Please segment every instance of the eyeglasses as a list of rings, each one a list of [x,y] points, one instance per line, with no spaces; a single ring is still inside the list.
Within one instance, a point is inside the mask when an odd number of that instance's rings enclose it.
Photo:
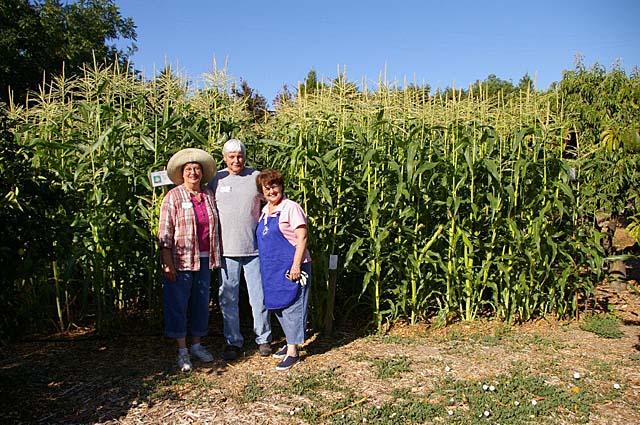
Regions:
[[[201,172],[201,167],[199,166],[186,166],[183,170],[183,172],[197,173]]]

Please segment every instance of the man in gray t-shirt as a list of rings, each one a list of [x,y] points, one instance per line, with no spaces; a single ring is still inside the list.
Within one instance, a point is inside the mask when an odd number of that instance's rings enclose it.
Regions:
[[[223,147],[223,155],[226,169],[219,171],[209,185],[215,193],[219,215],[222,241],[222,266],[219,272],[219,302],[223,317],[226,344],[223,354],[224,360],[236,360],[244,342],[240,329],[238,301],[241,274],[243,270],[252,310],[257,345],[261,355],[266,356],[271,354],[271,333],[268,312],[264,305],[264,301],[255,231],[260,213],[260,195],[257,189],[255,179],[259,172],[245,166],[245,146],[240,140],[230,139]]]

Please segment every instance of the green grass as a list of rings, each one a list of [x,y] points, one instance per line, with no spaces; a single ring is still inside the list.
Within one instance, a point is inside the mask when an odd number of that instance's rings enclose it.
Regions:
[[[447,422],[457,424],[490,423],[510,424],[551,423],[586,423],[589,419],[589,412],[596,399],[585,391],[572,392],[569,387],[546,384],[544,377],[525,373],[517,369],[510,374],[502,375],[484,381],[444,379],[436,385],[436,389],[428,399],[413,395],[408,389],[394,390],[391,394],[394,399],[379,406],[369,405],[342,412],[331,418],[332,423],[349,424],[363,423],[376,424],[414,424]],[[495,391],[485,391],[482,387],[483,383],[495,384]],[[489,412],[489,417],[484,416],[485,411]],[[536,400],[535,406],[531,400]]]
[[[419,336],[410,336],[388,335],[379,335],[375,334],[368,337],[367,340],[373,342],[389,344],[406,345],[414,345],[418,344],[422,342],[423,337]]]
[[[620,328],[620,322],[616,317],[610,314],[598,314],[594,315],[586,316],[580,326],[581,329],[595,334],[604,338],[617,339],[621,338],[625,335]]]
[[[381,424],[387,424],[428,423],[432,423],[436,417],[443,417],[447,415],[446,411],[442,406],[421,401],[412,400],[410,401],[396,401],[385,404],[379,407],[374,406],[368,409],[364,414],[359,423],[363,423],[366,418],[366,423]]]
[[[567,347],[567,345],[563,343],[550,338],[539,335],[513,335],[508,338],[509,346],[518,349],[530,349],[531,346],[535,346],[547,352],[553,352]]]
[[[242,402],[248,403],[256,401],[264,396],[265,392],[264,388],[260,387],[258,378],[254,375],[250,374],[246,383],[243,389],[242,396]]]
[[[408,399],[412,397],[411,389],[407,388],[400,388],[398,389],[393,389],[391,393],[391,396],[396,399]]]
[[[319,372],[296,376],[290,379],[286,387],[282,388],[282,392],[298,395],[310,395],[314,392],[321,389],[339,391],[341,388],[333,370],[328,369]]]
[[[379,379],[389,379],[395,377],[400,374],[404,372],[408,372],[411,370],[410,365],[410,360],[406,357],[401,356],[397,357],[393,357],[381,359],[377,359],[373,361],[373,365],[376,370],[376,374]]]

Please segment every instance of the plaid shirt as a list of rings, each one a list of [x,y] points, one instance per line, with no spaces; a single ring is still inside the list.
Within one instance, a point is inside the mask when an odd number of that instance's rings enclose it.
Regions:
[[[197,271],[200,267],[200,261],[195,212],[191,200],[189,192],[181,185],[174,188],[167,193],[162,203],[160,214],[159,233],[159,247],[171,249],[175,268],[180,271]],[[207,188],[204,193],[209,220],[209,236],[210,240],[209,269],[218,268],[221,264],[221,251],[219,233],[219,222],[214,193]]]

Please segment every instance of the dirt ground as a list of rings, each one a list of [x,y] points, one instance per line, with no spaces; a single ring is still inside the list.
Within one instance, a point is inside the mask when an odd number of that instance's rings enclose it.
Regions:
[[[185,375],[176,370],[174,345],[160,335],[137,334],[104,339],[94,336],[89,328],[69,334],[30,340],[0,349],[0,415],[2,423],[102,423],[106,424],[193,423],[555,423],[640,424],[640,291],[637,284],[620,293],[603,286],[597,299],[620,318],[623,337],[609,339],[581,329],[581,321],[540,320],[515,326],[489,321],[454,324],[440,330],[423,326],[395,326],[385,335],[364,335],[356,329],[339,329],[330,340],[313,336],[305,347],[304,361],[288,372],[275,371],[276,359],[260,357],[252,344],[246,343],[244,356],[229,365],[220,359],[223,342],[221,331],[214,325],[206,343],[217,359],[212,364],[195,364],[195,371]]]

